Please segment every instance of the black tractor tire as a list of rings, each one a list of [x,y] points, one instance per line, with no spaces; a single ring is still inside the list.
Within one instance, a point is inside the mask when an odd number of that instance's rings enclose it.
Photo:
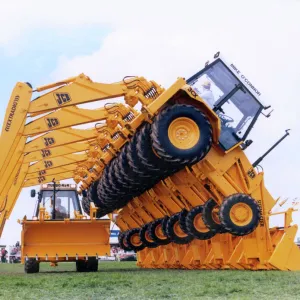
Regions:
[[[87,266],[88,273],[89,272],[97,272],[98,270],[98,259],[95,257],[88,257]]]
[[[135,228],[127,231],[125,235],[125,240],[128,245],[133,251],[137,252],[142,250],[146,247],[145,246],[141,240],[140,237],[140,233],[141,229],[139,228]],[[133,238],[134,237],[138,237],[139,241],[138,244],[134,243]]]
[[[79,272],[85,272],[87,271],[86,266],[86,261],[82,260],[77,260],[76,263],[76,271]]]
[[[140,239],[145,246],[145,247],[150,248],[155,248],[159,245],[150,238],[148,229],[150,225],[150,223],[148,223],[143,226],[142,227],[140,231]]]
[[[76,263],[76,271],[79,272],[97,272],[98,270],[98,261],[96,257],[88,257],[88,260],[77,260]]]
[[[30,274],[34,273],[38,273],[40,268],[40,264],[37,260],[33,258],[29,258],[29,260],[28,258],[26,262],[25,260],[24,269],[25,273]]]
[[[124,250],[125,251],[130,251],[132,250],[128,245],[125,240],[125,236],[127,231],[123,232],[120,232],[118,236],[118,240],[120,248]]]
[[[81,201],[82,207],[84,212],[88,215],[90,215],[90,203],[88,198],[87,197],[83,197]]]
[[[199,110],[193,106],[189,105],[176,104],[168,107],[159,113],[156,117],[152,126],[151,138],[153,143],[153,147],[156,152],[161,158],[170,163],[184,165],[191,165],[203,159],[210,150],[212,143],[212,127],[206,116]],[[198,128],[200,133],[199,138],[196,144],[187,149],[181,149],[175,146],[171,141],[168,133],[169,127],[173,121],[178,118],[184,118],[192,120]]]
[[[188,210],[187,209],[183,209],[180,213],[179,220],[179,225],[181,229],[185,234],[189,234],[189,232],[186,226],[186,217],[188,213]]]
[[[167,236],[167,230],[166,230],[168,219],[169,221],[169,216],[165,216],[162,220],[162,230],[164,235]]]
[[[93,182],[89,188],[87,194],[87,196],[90,202],[95,202],[93,203],[97,206],[99,202],[99,199],[97,193],[97,188],[99,181],[98,179],[97,181]]]
[[[214,216],[213,214],[213,210],[219,205],[214,201],[215,200],[211,198],[203,205],[202,218],[205,225],[212,231],[214,231],[218,233],[226,233],[227,231],[223,226],[220,221],[218,216]]]
[[[216,231],[212,231],[207,227],[205,225],[202,218],[203,208],[202,204],[199,206],[195,207],[190,211],[188,213],[186,217],[186,227],[189,233],[195,238],[201,240],[207,240],[211,238],[216,235]],[[203,228],[200,229],[202,230],[197,229],[194,223],[197,216],[203,223]]]
[[[162,228],[162,224],[163,218],[161,218],[155,220],[149,224],[148,231],[150,237],[153,241],[159,245],[166,245],[170,243],[171,242],[169,238],[164,234],[163,233]],[[161,232],[164,237],[160,236],[159,231]]]
[[[148,170],[142,162],[140,158],[137,153],[137,142],[138,136],[142,135],[141,134],[139,130],[131,140],[128,147],[128,151],[126,153],[129,165],[136,174],[138,176],[141,178],[151,178],[153,174],[151,174],[151,170]]]
[[[158,157],[154,151],[152,146],[151,131],[151,125],[147,122],[141,130],[141,134],[137,138],[137,143],[136,148],[137,150],[137,154],[140,159],[142,164],[150,171],[155,174],[158,179],[162,179],[176,172],[178,169],[171,164]]]
[[[224,199],[223,203],[221,205],[219,212],[219,216],[221,223],[228,232],[232,234],[237,236],[241,236],[248,235],[256,229],[259,224],[261,216],[261,211],[259,206],[257,202],[253,198],[248,195],[240,193],[236,193]],[[242,206],[245,211],[244,218],[247,217],[246,221],[241,220],[236,221],[231,218],[231,211],[235,205],[237,207]],[[240,221],[240,224],[237,223]]]
[[[166,232],[169,239],[173,242],[177,244],[186,244],[192,241],[193,240],[193,236],[189,234],[185,234],[181,229],[182,233],[183,234],[178,235],[178,233],[176,233],[176,228],[180,228],[179,223],[180,213],[176,213],[169,218],[166,225]]]

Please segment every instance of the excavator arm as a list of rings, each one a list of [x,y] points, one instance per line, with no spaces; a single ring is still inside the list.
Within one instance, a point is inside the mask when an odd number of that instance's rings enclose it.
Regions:
[[[81,190],[85,189],[96,179],[100,176],[104,168],[118,153],[124,144],[128,141],[143,122],[152,122],[152,118],[156,115],[161,107],[177,93],[185,87],[186,83],[183,78],[179,78],[170,88],[166,90],[153,81],[148,81],[142,77],[126,77],[120,82],[106,84],[93,82],[88,76],[82,75],[33,89],[29,83],[17,83],[12,93],[7,109],[0,141],[1,150],[0,159],[0,237],[6,219],[8,218],[23,187],[33,186],[54,180],[74,179],[77,183],[82,182]],[[107,103],[95,110],[79,108],[78,105],[115,98],[123,97],[125,104],[119,103]],[[32,95],[39,92],[46,92],[32,100]],[[78,129],[73,126],[87,125],[87,129]],[[138,103],[142,106],[139,112],[134,108]],[[201,100],[197,99],[200,104],[204,105]]]
[[[162,93],[163,89],[153,82],[149,82],[142,77],[135,77],[125,78],[120,82],[109,84],[98,83],[94,82],[87,76],[81,74],[76,77],[69,78],[65,80],[33,89],[29,83],[18,82],[13,90],[7,108],[0,140],[1,149],[0,160],[0,236],[5,222],[9,216],[22,188],[53,180],[53,176],[57,180],[74,178],[74,173],[79,164],[88,159],[87,152],[90,146],[89,142],[94,140],[100,135],[95,127],[85,130],[73,128],[74,126],[96,122],[105,122],[111,127],[115,127],[119,124],[125,126],[137,113],[133,107],[140,101],[144,104],[148,104],[152,101],[151,96],[151,90]],[[83,109],[76,105],[102,100],[117,98],[123,96],[131,106],[122,104],[108,105],[95,110]],[[34,93],[47,92],[31,100]]]

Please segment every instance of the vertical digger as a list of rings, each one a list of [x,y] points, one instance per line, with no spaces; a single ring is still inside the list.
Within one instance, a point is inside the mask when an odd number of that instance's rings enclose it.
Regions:
[[[84,211],[89,214],[91,202],[96,205],[98,218],[108,214],[121,230],[119,241],[122,248],[138,251],[138,265],[147,268],[228,269],[259,269],[300,270],[300,251],[293,242],[297,231],[297,225],[291,225],[293,208],[282,212],[286,219],[282,227],[269,228],[269,219],[276,202],[270,194],[264,184],[264,174],[257,169],[261,159],[251,165],[243,151],[253,143],[247,137],[260,115],[270,116],[270,106],[265,106],[260,99],[260,92],[234,64],[227,63],[218,52],[211,63],[188,79],[179,78],[167,89],[142,77],[124,77],[122,81],[110,84],[96,83],[84,74],[34,89],[27,83],[18,83],[12,94],[4,122],[0,143],[3,148],[0,158],[0,226],[3,227],[22,188],[52,181],[72,178],[80,187],[79,192],[87,195],[83,202]],[[100,102],[123,96],[125,103],[106,103],[95,110],[81,109],[77,105],[96,101]],[[73,128],[77,125],[94,123],[86,130]],[[49,91],[31,101],[32,93],[40,92]],[[141,110],[135,109],[139,102]],[[28,117],[35,119],[27,123]]]

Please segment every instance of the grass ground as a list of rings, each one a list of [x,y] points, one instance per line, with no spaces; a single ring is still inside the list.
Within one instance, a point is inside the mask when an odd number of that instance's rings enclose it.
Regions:
[[[93,299],[160,299],[164,298],[181,299],[300,299],[300,272],[286,272],[272,271],[268,272],[234,271],[208,271],[166,270],[148,270],[136,268],[135,262],[101,262],[97,273],[75,273],[75,263],[60,264],[57,268],[53,268],[43,263],[39,274],[24,274],[23,265],[17,264],[12,265],[6,264],[0,264],[0,299],[82,299],[86,300]]]

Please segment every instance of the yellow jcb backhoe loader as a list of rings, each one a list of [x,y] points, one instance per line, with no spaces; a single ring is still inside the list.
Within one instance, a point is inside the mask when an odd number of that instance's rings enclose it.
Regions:
[[[98,270],[98,260],[100,256],[104,256],[110,253],[110,225],[111,223],[109,219],[96,219],[96,207],[90,202],[90,218],[88,219],[82,212],[77,190],[76,184],[58,184],[55,181],[51,184],[42,184],[37,195],[35,189],[31,191],[31,197],[35,198],[37,196],[37,200],[33,217],[29,220],[26,216],[18,222],[22,225],[21,240],[21,259],[26,273],[39,273],[40,263],[48,262],[55,266],[60,262],[76,262],[76,270],[79,272],[94,272]]]
[[[261,159],[251,164],[243,151],[253,143],[247,138],[258,118],[270,109],[261,102],[259,91],[244,74],[233,64],[228,64],[217,52],[212,62],[188,79],[179,78],[167,89],[142,77],[126,77],[120,82],[109,84],[96,83],[83,74],[76,77],[34,89],[28,84],[18,83],[13,91],[6,115],[0,142],[4,150],[0,157],[0,225],[8,218],[21,188],[51,181],[72,178],[81,186],[79,192],[88,194],[84,201],[85,212],[89,213],[89,203],[96,203],[98,217],[117,212],[116,224],[122,229],[119,239],[121,247],[138,251],[139,265],[146,268],[261,269],[300,270],[300,252],[294,242],[298,226],[290,224],[293,208],[283,212],[286,216],[284,226],[269,228],[269,220],[276,202],[264,186],[264,173],[257,169]],[[115,98],[123,96],[125,103],[108,103],[98,109],[92,110],[77,108],[78,104]],[[93,128],[78,130],[73,126],[98,122]],[[50,91],[31,101],[32,92]],[[31,123],[26,123],[28,116],[35,119]],[[135,109],[139,102],[141,110]]]

